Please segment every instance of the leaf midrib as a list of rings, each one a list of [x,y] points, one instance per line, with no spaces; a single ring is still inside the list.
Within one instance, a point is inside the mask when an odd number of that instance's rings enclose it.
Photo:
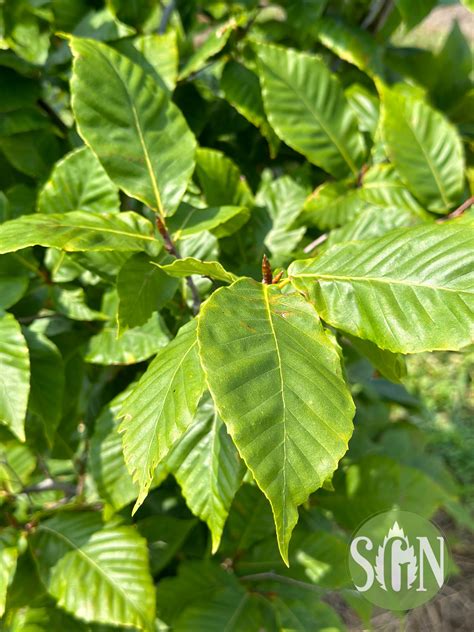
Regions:
[[[278,360],[278,367],[280,378],[281,395],[283,410],[283,417],[282,421],[283,427],[283,466],[281,470],[283,475],[282,490],[283,505],[282,518],[282,534],[286,533],[287,523],[286,507],[287,501],[286,465],[287,461],[287,442],[288,438],[285,424],[286,420],[286,407],[284,391],[284,384],[281,355],[273,322],[268,293],[269,286],[265,285],[262,285],[266,310],[271,330],[271,334],[274,340],[275,348]]]

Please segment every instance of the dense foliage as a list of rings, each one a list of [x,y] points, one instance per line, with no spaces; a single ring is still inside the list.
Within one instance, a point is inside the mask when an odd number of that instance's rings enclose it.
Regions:
[[[440,459],[426,451],[426,437],[412,419],[420,404],[404,387],[406,354],[467,348],[474,334],[474,217],[468,206],[474,128],[469,45],[456,24],[438,52],[393,45],[392,33],[415,27],[437,2],[292,0],[260,4],[254,0],[173,2],[113,0],[10,0],[0,4],[0,524],[0,612],[2,629],[14,632],[134,629],[197,632],[344,629],[340,616],[323,599],[332,590],[364,620],[371,607],[354,591],[345,568],[349,534],[368,516],[396,505],[429,518],[441,507],[459,521],[466,520],[457,484]]]

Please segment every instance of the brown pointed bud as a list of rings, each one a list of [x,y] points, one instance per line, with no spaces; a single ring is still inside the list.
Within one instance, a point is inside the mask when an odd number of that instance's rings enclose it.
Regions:
[[[272,284],[278,284],[281,279],[283,275],[283,271],[280,271],[273,279]]]
[[[272,270],[268,259],[266,255],[264,253],[262,261],[262,283],[268,285],[272,284],[273,279],[272,274]]]

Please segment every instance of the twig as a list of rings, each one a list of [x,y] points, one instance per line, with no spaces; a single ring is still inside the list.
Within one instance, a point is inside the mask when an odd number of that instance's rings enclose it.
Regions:
[[[262,581],[274,581],[295,586],[321,594],[324,592],[322,589],[312,584],[281,575],[279,575],[272,571],[259,573],[239,577],[239,581],[253,581],[257,582]]]
[[[453,211],[449,214],[437,220],[437,223],[441,223],[451,219],[454,219],[460,216],[474,204],[474,196],[472,196],[466,200],[466,201]]]
[[[181,255],[171,237],[163,219],[159,216],[157,216],[156,223],[158,230],[163,239],[166,251],[177,259],[182,259]],[[193,301],[193,312],[195,316],[200,310],[201,301],[199,293],[194,282],[189,275],[186,279],[187,284],[191,292]]]
[[[41,109],[50,117],[65,136],[69,131],[69,129],[56,112],[46,101],[42,99],[38,99],[38,104]]]
[[[384,4],[384,0],[375,0],[372,4],[366,16],[362,22],[360,26],[364,29],[368,29],[372,24],[379,14]]]
[[[372,25],[371,31],[375,34],[379,32],[383,27],[385,23],[393,9],[394,5],[394,0],[387,0],[381,10],[379,14]]]
[[[73,484],[57,481],[51,478],[48,478],[36,484],[24,487],[21,491],[26,494],[39,492],[54,491],[60,491],[64,492],[68,496],[73,496],[77,490]]]
[[[328,237],[327,233],[321,235],[305,247],[303,251],[307,254],[314,250],[315,248],[326,241]]]
[[[165,34],[168,24],[168,23],[175,8],[175,0],[171,0],[165,8],[162,15],[160,23],[158,29],[158,34]]]

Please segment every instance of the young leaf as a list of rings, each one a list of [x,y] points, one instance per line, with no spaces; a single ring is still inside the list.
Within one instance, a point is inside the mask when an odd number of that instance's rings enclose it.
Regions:
[[[28,348],[19,324],[11,313],[0,313],[0,424],[6,425],[21,441],[25,441],[24,425],[30,387],[30,364]]]
[[[411,95],[405,95],[399,90],[388,89],[384,87],[381,92],[382,106],[382,132],[391,161],[412,192],[429,210],[439,213],[447,213],[452,206],[460,201],[464,183],[464,157],[461,141],[455,128],[441,113],[435,110],[422,99]]]
[[[123,447],[126,464],[134,481],[139,484],[140,492],[135,505],[134,512],[142,504],[148,492],[156,466],[164,459],[192,421],[204,388],[204,378],[197,353],[196,322],[192,321],[180,329],[175,339],[160,351],[125,402],[120,415],[125,417],[120,427],[123,437]]]
[[[107,214],[94,214],[79,210],[61,214],[37,214],[23,216],[0,225],[0,254],[12,252],[35,245],[57,248],[72,252],[77,251],[137,251],[151,249],[156,252],[161,248],[161,244],[154,236],[154,229],[150,222],[136,213],[130,212]]]
[[[237,276],[225,270],[219,262],[213,261],[201,261],[192,257],[188,257],[181,259],[177,259],[169,264],[154,264],[169,275],[180,278],[192,275],[201,275],[210,277],[227,283],[231,283],[237,280]]]
[[[91,512],[64,512],[39,524],[32,541],[33,551],[38,563],[41,577],[49,592],[57,601],[59,607],[86,621],[133,627],[150,631],[154,619],[155,599],[153,582],[149,572],[146,541],[139,536],[135,528],[128,526],[104,526],[99,514]]]
[[[212,554],[217,551],[226,519],[234,496],[242,480],[245,470],[235,447],[216,411],[212,401],[209,397],[201,403],[195,420],[172,450],[166,461],[168,470],[174,475],[180,486],[188,506],[193,513],[207,523],[212,535]]]
[[[128,259],[121,268],[117,277],[117,289],[119,301],[117,319],[118,317],[119,336],[128,329],[143,325],[148,321],[154,311],[159,311],[173,296],[178,286],[178,282],[172,279],[158,268],[153,266],[149,256],[143,253],[137,253]]]
[[[112,180],[129,195],[138,199],[157,211],[170,215],[174,212],[186,188],[194,167],[195,140],[178,108],[171,102],[168,95],[154,80],[151,76],[128,59],[102,43],[91,40],[71,38],[71,49],[74,56],[73,75],[71,83],[72,103],[79,133],[96,154]]]
[[[365,151],[362,137],[358,131],[356,118],[345,99],[342,88],[338,80],[319,59],[306,53],[271,45],[258,44],[257,49],[265,108],[269,120],[279,137],[290,146],[307,157],[309,161],[338,178],[351,174],[356,175],[363,162]]]
[[[248,279],[241,279],[228,288],[221,288],[204,304],[199,319],[198,335],[200,354],[209,387],[219,414],[227,426],[236,446],[258,484],[272,505],[281,555],[288,564],[288,545],[292,531],[298,519],[297,507],[307,499],[337,467],[337,463],[346,451],[352,431],[353,403],[347,387],[343,380],[338,349],[333,340],[323,329],[314,309],[299,294],[285,295],[275,286],[267,286]]]
[[[321,317],[330,324],[357,337],[369,339],[382,349],[404,353],[446,349],[457,350],[473,341],[474,329],[474,227],[468,226],[446,224],[440,225],[432,224],[394,230],[380,237],[359,242],[351,242],[333,247],[317,258],[293,262],[288,272],[297,287],[311,296]]]

